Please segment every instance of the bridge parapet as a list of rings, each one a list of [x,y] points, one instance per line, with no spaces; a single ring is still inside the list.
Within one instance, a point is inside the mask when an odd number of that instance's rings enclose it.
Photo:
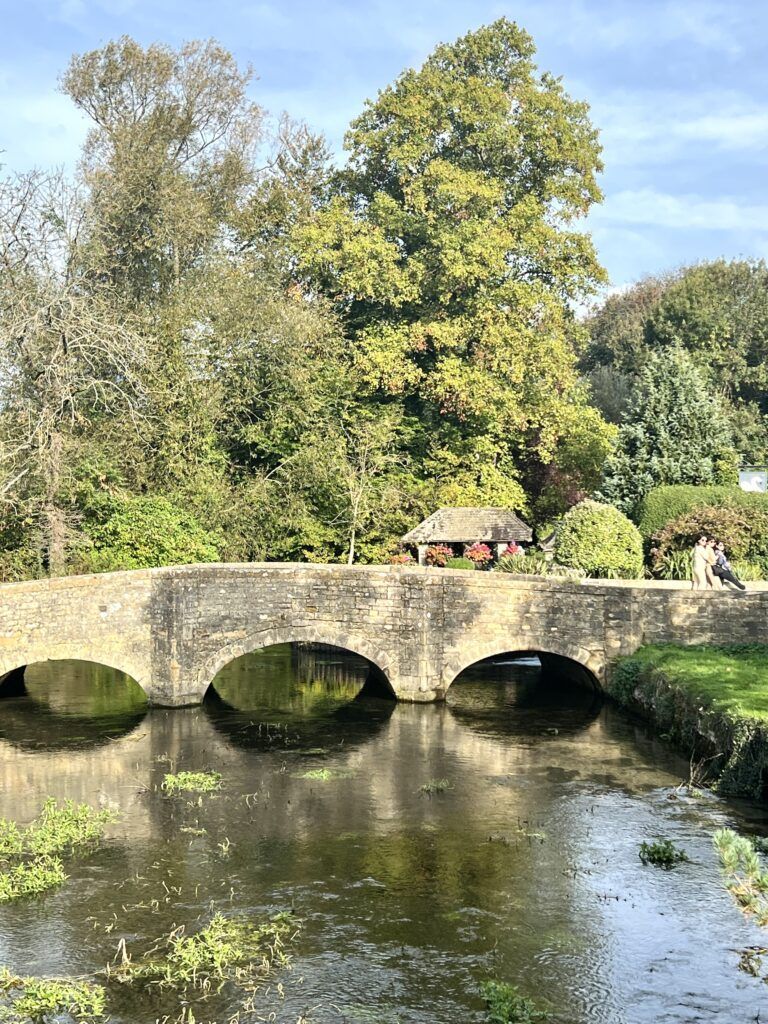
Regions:
[[[218,671],[232,659],[262,647],[290,641],[322,642],[358,652],[379,667],[400,699],[422,701],[441,699],[459,672],[478,660],[506,652],[533,651],[568,658],[586,668],[599,684],[611,659],[651,642],[724,644],[766,641],[768,590],[756,591],[740,598],[724,592],[700,593],[686,588],[556,580],[501,574],[408,567],[249,563],[199,565],[42,580],[0,586],[0,678],[23,665],[50,659],[68,658],[92,661],[118,668],[134,677],[154,703],[177,705],[199,702]]]

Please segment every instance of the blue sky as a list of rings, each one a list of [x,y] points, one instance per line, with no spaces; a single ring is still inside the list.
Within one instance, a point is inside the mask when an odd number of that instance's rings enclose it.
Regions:
[[[187,39],[215,37],[257,72],[252,97],[274,114],[284,110],[324,132],[339,151],[346,123],[406,66],[420,64],[434,46],[503,15],[524,26],[537,41],[539,66],[563,77],[570,94],[589,102],[604,145],[604,202],[587,221],[614,286],[623,286],[641,276],[702,259],[739,256],[768,258],[768,197],[765,190],[768,149],[768,4],[763,0],[614,0],[530,0],[526,3],[496,3],[483,0],[359,0],[262,2],[211,0],[0,0],[0,162],[15,170],[74,163],[86,130],[85,122],[57,90],[57,79],[72,53],[92,49],[126,32],[145,44],[156,40],[175,45]]]

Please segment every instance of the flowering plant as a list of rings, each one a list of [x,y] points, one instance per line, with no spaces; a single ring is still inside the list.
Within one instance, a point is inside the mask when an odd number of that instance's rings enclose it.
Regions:
[[[453,556],[453,549],[449,546],[444,544],[428,545],[426,552],[426,561],[428,565],[440,567],[445,567],[447,560]]]
[[[407,552],[398,552],[400,553],[395,553],[389,556],[388,561],[390,565],[400,565],[411,564],[414,560],[411,554]]]
[[[511,556],[520,555],[524,554],[524,549],[514,541],[512,541],[507,544],[504,554]]]
[[[487,564],[492,560],[493,556],[491,549],[488,545],[481,543],[475,543],[465,548],[464,552],[464,556],[473,562],[478,566]]]

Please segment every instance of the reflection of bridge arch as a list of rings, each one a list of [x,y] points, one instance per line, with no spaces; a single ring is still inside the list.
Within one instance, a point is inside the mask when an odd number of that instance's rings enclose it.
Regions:
[[[116,667],[82,659],[43,659],[12,670],[0,679],[0,690],[5,689],[5,699],[0,716],[0,738],[22,749],[66,750],[98,747],[116,738],[133,732],[143,720],[147,712],[146,696],[133,678]],[[75,682],[75,701],[71,710],[46,699],[47,670],[55,671],[60,664],[62,672],[69,673],[69,680],[64,682],[65,691]],[[143,702],[136,699],[126,690],[127,703],[122,707],[113,705],[103,709],[101,702],[106,693],[108,701],[114,701],[115,689],[112,678],[104,679],[99,670],[119,673],[142,694]],[[31,669],[30,682],[42,683],[41,693],[35,694],[36,686],[27,687],[25,673]],[[42,679],[34,679],[35,668],[44,670]],[[83,698],[87,699],[88,709],[81,707]],[[78,686],[84,682],[85,690],[79,693]],[[107,682],[106,690],[101,684]]]
[[[81,643],[47,645],[43,648],[33,647],[26,651],[23,660],[15,659],[0,655],[0,696],[4,687],[12,683],[14,694],[23,689],[23,675],[26,669],[34,665],[62,661],[73,661],[102,667],[119,672],[131,678],[148,695],[149,682],[146,678],[142,679],[141,659],[134,660],[129,657],[111,656],[108,651],[97,660],[88,656]]]
[[[311,643],[322,644],[355,654],[367,660],[380,672],[394,696],[387,659],[382,657],[379,645],[364,637],[319,623],[311,626],[292,627],[288,626],[261,630],[222,648],[203,665],[198,677],[197,685],[202,699],[220,671],[238,658],[278,645],[293,643]]]
[[[490,640],[484,643],[476,643],[471,646],[472,653],[458,652],[445,663],[442,677],[444,692],[465,671],[478,663],[503,656],[539,656],[562,676],[570,676],[582,683],[587,683],[597,689],[601,689],[600,682],[604,668],[602,660],[584,647],[548,640],[542,644],[531,641],[519,643]]]

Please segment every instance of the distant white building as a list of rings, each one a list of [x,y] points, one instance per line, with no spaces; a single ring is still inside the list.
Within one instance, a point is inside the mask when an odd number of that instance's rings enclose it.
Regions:
[[[739,472],[739,485],[741,489],[748,492],[763,493],[768,493],[768,467],[743,467]]]

